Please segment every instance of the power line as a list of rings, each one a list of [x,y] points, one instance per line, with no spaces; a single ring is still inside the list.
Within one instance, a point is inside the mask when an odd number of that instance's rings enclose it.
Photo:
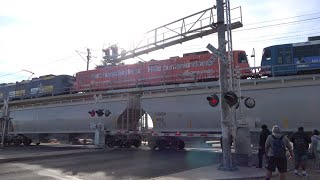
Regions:
[[[15,74],[16,74],[22,71],[22,70],[19,71],[10,73],[2,75],[0,75],[0,77],[9,76]]]
[[[316,17],[307,19],[293,21],[289,22],[286,22],[274,24],[267,25],[256,27],[244,29],[242,29],[234,31],[235,32],[247,31],[251,30],[255,30],[259,29],[272,27],[276,26],[280,26],[289,25],[297,23],[306,22],[308,21],[320,19],[320,17]]]
[[[282,39],[289,39],[287,38],[291,39],[289,38],[294,37],[300,36],[300,37],[312,35],[320,34],[320,32],[316,32],[312,33],[308,33],[306,34],[294,35],[290,36],[282,37],[267,39],[260,40],[254,41],[242,41],[245,42],[263,42],[275,40]]]
[[[320,12],[316,12],[314,13],[306,14],[294,16],[282,18],[270,20],[257,22],[255,23],[251,23],[247,24],[248,26],[257,24],[261,24],[271,22],[283,20],[295,18],[300,17],[308,16],[313,15],[320,14]]]
[[[310,31],[319,30],[319,28],[313,28],[311,29],[304,29],[299,31],[291,32],[281,33],[268,35],[258,36],[247,38],[245,38],[246,40],[251,39],[263,38],[267,37],[271,37],[281,35],[290,34],[294,34],[303,32]]]

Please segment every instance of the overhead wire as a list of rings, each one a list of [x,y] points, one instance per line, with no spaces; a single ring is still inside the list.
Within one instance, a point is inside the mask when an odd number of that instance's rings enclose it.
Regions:
[[[262,21],[253,23],[245,24],[249,26],[251,25],[260,24],[271,22],[277,21],[290,19],[300,17],[308,16],[313,15],[320,14],[320,12],[315,12],[313,13],[305,14],[294,16],[289,17],[281,18],[270,20]]]

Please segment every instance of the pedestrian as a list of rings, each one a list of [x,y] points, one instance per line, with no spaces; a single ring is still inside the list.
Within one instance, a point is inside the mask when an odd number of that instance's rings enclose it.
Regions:
[[[301,166],[302,170],[302,174],[303,176],[307,176],[306,168],[306,164],[308,159],[308,153],[309,145],[311,142],[311,138],[304,132],[304,128],[303,127],[299,127],[297,132],[294,133],[290,139],[290,140],[293,144],[294,154],[295,164],[295,168],[294,173],[299,176],[299,169]]]
[[[267,138],[271,133],[268,128],[267,125],[264,124],[261,126],[262,130],[260,133],[259,145],[258,156],[258,162],[259,160],[257,168],[262,168],[263,157],[265,154],[265,143]]]
[[[293,154],[292,147],[289,140],[286,136],[281,133],[281,130],[279,126],[275,125],[272,129],[272,134],[268,136],[265,145],[265,150],[267,157],[267,165],[266,167],[267,171],[266,176],[266,180],[270,180],[271,176],[272,176],[272,172],[274,172],[276,168],[278,169],[280,176],[280,180],[285,180],[285,174],[287,171],[287,166],[286,149],[288,150],[290,154],[289,159],[293,158]]]
[[[320,140],[319,131],[314,129],[313,134],[311,138],[311,142],[312,140],[310,150],[313,156],[314,160],[314,164],[316,169],[320,169]]]

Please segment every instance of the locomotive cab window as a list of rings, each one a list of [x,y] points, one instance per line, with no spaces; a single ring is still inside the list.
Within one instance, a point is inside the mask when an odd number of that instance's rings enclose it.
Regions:
[[[292,64],[293,62],[291,50],[291,48],[285,48],[285,62],[288,64]]]
[[[277,51],[277,64],[283,64],[284,60],[283,62],[283,52],[282,48],[279,48]]]
[[[247,57],[245,52],[240,52],[238,55],[238,63],[247,63]]]
[[[263,58],[268,61],[271,60],[271,50],[269,49],[265,49],[263,53]]]

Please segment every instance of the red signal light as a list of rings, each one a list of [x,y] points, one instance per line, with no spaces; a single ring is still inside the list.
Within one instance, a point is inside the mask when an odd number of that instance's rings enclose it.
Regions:
[[[210,106],[215,107],[219,104],[219,97],[215,94],[212,95],[207,97],[207,99],[209,103]]]
[[[92,117],[96,116],[95,115],[95,111],[93,110],[92,110],[88,112],[91,116]]]

